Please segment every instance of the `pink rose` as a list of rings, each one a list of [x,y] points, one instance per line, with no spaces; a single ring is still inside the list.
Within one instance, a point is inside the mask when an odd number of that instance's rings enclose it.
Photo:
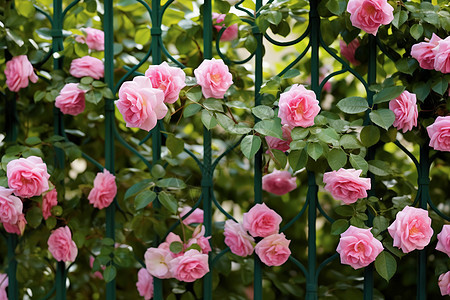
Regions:
[[[43,196],[42,205],[42,211],[44,219],[47,220],[51,215],[51,211],[52,207],[56,206],[58,203],[57,197],[57,193],[56,189],[52,189],[52,190],[48,192]]]
[[[171,278],[172,274],[169,268],[169,264],[173,258],[170,251],[168,250],[157,248],[148,248],[144,255],[145,262],[147,271],[153,276],[162,279]]]
[[[437,236],[438,242],[436,246],[436,250],[446,253],[450,258],[450,225],[448,224],[445,225],[443,225],[443,227],[441,231]]]
[[[394,19],[393,14],[393,7],[387,3],[387,0],[349,0],[347,7],[347,11],[351,14],[350,19],[353,26],[361,29],[370,34],[375,35],[377,34],[378,28],[382,25],[388,25]]]
[[[31,156],[27,158],[21,158],[10,161],[7,165],[7,174],[9,187],[14,190],[15,195],[26,198],[34,196],[38,196],[49,189],[48,180],[50,176],[47,172],[47,167],[40,157],[35,156]]]
[[[213,98],[222,99],[226,92],[233,82],[231,73],[230,73],[227,65],[220,59],[213,58],[210,60],[204,60],[197,69],[193,70],[198,84],[202,87],[202,92],[205,98]]]
[[[430,138],[429,146],[434,148],[435,150],[446,151],[450,151],[450,116],[446,116],[444,117],[440,116],[436,118],[435,122],[431,125],[427,127],[427,131]]]
[[[12,189],[7,189],[0,185],[0,222],[7,223],[12,225],[18,223],[19,217],[22,213],[23,207],[23,203],[19,198],[12,195],[13,191]]]
[[[184,219],[182,220],[183,224],[188,225],[196,223],[203,223],[204,219],[204,213],[202,209],[196,208],[191,214]],[[180,213],[180,217],[182,218],[193,208],[189,206],[185,206]]]
[[[254,249],[254,242],[255,244],[254,238],[249,235],[243,228],[242,224],[236,222],[232,220],[227,220],[225,223],[225,228],[224,232],[225,240],[225,244],[230,248],[231,252],[242,257],[248,256],[252,254]]]
[[[101,272],[99,271],[97,271],[93,273],[93,277],[95,277],[99,279],[103,280],[104,278]],[[93,256],[90,256],[89,260],[89,264],[91,269],[93,268],[93,266],[95,259]],[[105,266],[101,266],[102,270],[105,270],[106,268]]]
[[[290,143],[292,142],[291,133],[291,127],[290,127],[286,125],[282,126],[282,133],[283,139],[275,138],[277,137],[266,136],[265,138],[268,145],[269,149],[277,149],[281,151],[285,152],[290,149]]]
[[[238,36],[238,26],[237,24],[233,24],[225,29],[221,36],[221,41],[230,41],[236,39]],[[225,21],[226,14],[220,14],[213,12],[212,15],[213,22],[216,24],[219,24]],[[219,32],[226,25],[214,25],[214,28]]]
[[[278,233],[280,224],[282,220],[281,216],[271,209],[267,207],[265,203],[254,205],[248,212],[243,214],[243,228],[249,232],[253,237],[266,237],[273,234]]]
[[[76,35],[75,37],[75,41],[79,43],[84,44],[86,43],[86,39],[85,37],[80,35]]]
[[[63,114],[67,114],[75,116],[83,112],[85,108],[85,91],[78,88],[78,84],[74,83],[68,83],[61,89],[60,94],[56,97],[55,102],[55,106],[60,109]]]
[[[360,62],[355,58],[355,54],[356,50],[360,45],[359,39],[357,38],[356,38],[347,45],[345,41],[344,40],[340,40],[339,42],[341,55],[346,59],[352,64],[356,66],[360,65]]]
[[[434,68],[435,70],[445,74],[450,73],[450,36],[446,38],[445,39],[438,42],[438,46],[432,49],[433,53],[435,56],[434,64]]]
[[[339,243],[336,250],[340,255],[341,263],[349,265],[355,269],[358,269],[367,266],[374,261],[379,254],[383,251],[383,247],[380,241],[375,238],[369,229],[363,229],[355,227],[351,225],[341,236]]]
[[[29,80],[34,83],[38,82],[38,77],[35,73],[32,65],[28,59],[26,55],[22,55],[11,58],[13,59],[6,62],[5,74],[6,76],[6,83],[11,92],[18,92],[22,88],[28,87]]]
[[[285,194],[297,188],[296,177],[292,177],[289,171],[283,171],[275,170],[271,173],[263,176],[262,181],[262,189],[266,191],[280,196]]]
[[[406,206],[403,210],[397,213],[395,221],[388,227],[389,233],[393,239],[393,246],[400,248],[405,254],[416,249],[421,250],[428,245],[433,234],[433,230],[431,227],[431,220],[428,215],[427,211],[423,209]]]
[[[174,257],[175,257],[183,255],[183,251],[182,251],[178,253],[174,253],[170,251],[170,244],[174,242],[178,242],[182,244],[184,244],[183,243],[180,237],[172,232],[170,232],[167,237],[166,236],[165,242],[161,243],[157,248],[159,249],[163,249],[164,250],[169,251],[173,258]]]
[[[411,56],[417,60],[421,68],[430,70],[434,69],[435,58],[435,54],[433,49],[437,47],[442,38],[433,33],[430,42],[423,42],[413,45],[411,49]]]
[[[448,272],[441,274],[438,279],[438,283],[440,290],[442,296],[449,295],[450,295],[450,271],[448,271]]]
[[[323,181],[325,184],[324,189],[331,193],[331,194],[335,199],[343,201],[346,204],[350,204],[356,202],[358,199],[367,197],[367,192],[371,187],[371,183],[370,178],[361,178],[359,177],[363,170],[347,169],[340,168],[338,171],[333,171],[325,173],[323,177]]]
[[[138,272],[138,280],[136,284],[136,286],[140,296],[144,297],[145,300],[150,300],[153,296],[153,288],[154,290],[153,283],[153,278],[145,268],[141,268]]]
[[[289,248],[290,240],[286,240],[284,233],[280,233],[278,234],[273,234],[264,238],[256,244],[255,249],[255,253],[258,255],[262,262],[268,266],[279,266],[285,263],[288,259],[291,253]]]
[[[280,95],[278,117],[281,117],[281,124],[293,127],[308,127],[314,125],[314,118],[319,113],[320,109],[319,103],[314,92],[306,89],[303,85],[294,84],[289,91],[284,92]]]
[[[110,173],[105,167],[102,172],[98,172],[94,180],[94,188],[90,192],[88,196],[89,201],[95,208],[102,209],[109,206],[113,201],[117,193],[117,186],[115,182],[115,176]]]
[[[194,244],[197,244],[201,249],[201,253],[206,254],[207,254],[212,250],[210,245],[209,240],[211,237],[212,236],[207,237],[201,236],[201,237],[189,239],[188,244],[187,242],[186,248],[188,248]]]
[[[68,226],[64,226],[66,227],[61,227],[53,231],[50,236],[48,240],[48,249],[53,256],[57,261],[71,262],[75,261],[78,251],[77,247],[75,243],[72,239],[72,235],[70,230]]]
[[[152,88],[152,84],[149,78],[144,76],[137,76],[131,81],[124,82],[119,90],[119,100],[115,101],[117,107],[124,119],[127,127],[135,127],[149,131],[156,126],[158,119],[163,119],[168,110],[166,105],[164,103],[164,93],[158,89]]]
[[[8,300],[8,298],[7,294],[6,289],[8,286],[9,282],[7,274],[4,274],[0,273],[0,299],[3,300]]]
[[[91,77],[98,80],[104,76],[104,66],[103,62],[99,59],[89,56],[85,56],[81,58],[75,59],[71,62],[70,73],[73,77],[80,78],[87,76]]]
[[[102,30],[91,28],[85,28],[84,30],[86,34],[86,38],[85,41],[90,50],[104,51],[104,33]]]
[[[7,223],[3,223],[4,228],[6,232],[19,235],[19,236],[23,235],[27,222],[25,218],[25,216],[23,213],[18,216],[18,220],[17,223],[13,224]]]
[[[169,262],[170,271],[175,279],[186,282],[192,282],[197,279],[202,278],[205,274],[209,272],[208,255],[200,253],[199,250],[191,249],[182,256],[175,258]]]
[[[164,93],[164,103],[173,103],[178,100],[181,89],[186,86],[185,81],[185,73],[179,68],[169,66],[165,61],[161,65],[150,65],[145,74],[146,77],[150,78],[151,83],[153,88],[162,90]]]
[[[401,95],[394,99],[389,102],[389,109],[393,111],[395,115],[395,120],[393,126],[400,130],[404,133],[410,130],[417,125],[418,112],[416,102],[416,95],[405,90]]]

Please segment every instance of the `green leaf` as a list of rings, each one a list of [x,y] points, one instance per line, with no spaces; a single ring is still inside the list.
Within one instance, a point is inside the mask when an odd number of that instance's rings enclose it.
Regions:
[[[287,161],[287,157],[285,153],[285,152],[282,151],[277,149],[271,149],[270,151],[272,152],[275,164],[277,165],[278,169],[284,169],[284,168],[286,165]]]
[[[134,40],[136,44],[145,45],[150,41],[150,36],[151,36],[149,28],[145,27],[144,27],[137,29],[135,35]]]
[[[216,126],[218,122],[217,121],[212,112],[211,112],[207,110],[202,110],[201,120],[204,125],[208,130]]]
[[[253,53],[256,49],[258,44],[256,38],[252,35],[248,35],[244,42],[244,47],[251,53]]]
[[[44,91],[39,90],[34,93],[34,101],[37,102],[41,101],[46,96],[46,92]]]
[[[359,155],[356,155],[351,153],[349,161],[353,168],[357,169],[361,169],[363,172],[363,174],[366,174],[369,168],[369,166],[367,162],[364,158]]]
[[[369,109],[368,103],[366,99],[361,97],[349,97],[341,100],[337,103],[337,106],[342,112],[350,114],[354,114],[363,112]]]
[[[28,223],[28,225],[32,227],[33,228],[37,228],[41,223],[43,217],[42,215],[42,211],[39,207],[35,206],[34,206],[26,212],[26,219]]]
[[[247,124],[241,123],[237,124],[234,124],[234,126],[228,129],[229,132],[233,134],[237,134],[242,135],[249,134],[247,133],[251,132],[252,128],[250,128]]]
[[[339,219],[335,221],[334,221],[331,227],[331,234],[334,235],[338,235],[344,232],[348,229],[349,225],[349,224],[348,220],[344,219]]]
[[[398,97],[405,90],[405,86],[391,86],[393,87],[389,87],[385,88],[375,95],[373,99],[373,104],[377,104],[389,101]]]
[[[378,110],[374,110],[370,112],[369,116],[372,122],[373,122],[377,125],[387,130],[391,127],[395,120],[395,116],[394,112],[389,109],[380,109]]]
[[[17,3],[17,7],[16,8],[18,13],[23,16],[27,18],[32,18],[35,12],[35,9],[32,1],[20,1],[20,3]]]
[[[345,165],[347,161],[347,156],[345,152],[339,148],[340,149],[332,149],[327,155],[327,159],[328,163],[332,170],[337,170],[345,166]]]
[[[173,195],[163,191],[159,193],[158,198],[162,205],[172,213],[175,214],[177,213],[178,206],[178,202]]]
[[[40,138],[37,136],[32,136],[25,139],[25,144],[32,146],[39,144],[42,142]]]
[[[416,94],[418,100],[422,102],[424,101],[429,94],[431,89],[431,85],[430,82],[425,82],[419,81],[421,82],[416,82],[413,86],[412,90],[414,94]]]
[[[194,115],[201,110],[202,107],[198,104],[196,103],[191,104],[186,106],[185,107],[183,111],[183,117],[185,117],[186,118]]]
[[[358,140],[355,135],[351,134],[346,134],[342,136],[339,142],[339,145],[345,149],[354,149],[361,148],[361,146],[362,146]]]
[[[166,145],[170,152],[171,152],[172,156],[176,156],[184,151],[184,144],[183,140],[176,138],[173,134],[169,134],[166,140]]]
[[[419,65],[417,61],[418,60],[416,60],[412,58],[402,58],[395,62],[397,70],[403,73],[405,73],[411,75],[412,75]]]
[[[103,272],[103,276],[106,283],[110,282],[115,279],[116,275],[116,268],[112,265],[108,265]]]
[[[165,179],[161,179],[156,182],[156,185],[161,188],[182,189],[186,188],[186,185],[183,180],[176,178],[163,178]]]
[[[373,220],[373,225],[375,229],[377,229],[379,233],[380,233],[388,228],[390,224],[388,219],[383,216],[376,216]]]
[[[195,87],[191,89],[186,93],[186,97],[190,100],[196,102],[200,101],[202,98],[202,92],[200,87]]]
[[[230,131],[231,128],[234,127],[235,124],[231,118],[224,114],[220,113],[216,113],[216,117],[218,122],[226,131]]]
[[[160,178],[164,177],[166,173],[165,169],[162,165],[158,164],[156,164],[152,166],[151,173],[152,177],[157,179]]]
[[[332,13],[339,16],[345,11],[347,4],[348,3],[344,0],[329,0],[325,5],[331,13]]]
[[[386,251],[382,251],[378,256],[375,261],[375,268],[379,275],[387,281],[389,281],[395,273],[397,268],[397,264],[395,258],[390,254]]]
[[[262,120],[255,124],[254,129],[254,130],[263,135],[268,136],[276,137],[280,139],[283,139],[282,133],[281,122],[279,118],[274,118],[276,119],[268,120]]]
[[[292,128],[291,134],[291,138],[294,140],[302,140],[307,137],[310,131],[306,128],[297,127],[293,129]]]
[[[369,166],[368,165],[368,170],[375,175],[380,176],[386,176],[391,174],[390,166],[388,162],[383,161],[379,160],[372,160],[368,162]]]
[[[334,145],[337,145],[340,138],[340,137],[337,133],[333,128],[324,128],[326,129],[322,129],[317,135],[318,139],[322,141],[329,144],[330,143]]]
[[[150,179],[145,179],[137,183],[132,186],[125,192],[124,199],[125,200],[136,194],[144,189],[148,188],[153,181]]]
[[[415,39],[418,40],[422,37],[424,30],[423,26],[420,24],[415,24],[411,26],[410,31],[411,36]]]
[[[441,77],[436,80],[433,81],[431,86],[433,91],[434,91],[439,94],[442,95],[447,91],[449,84],[448,80],[442,77]]]
[[[360,135],[360,139],[363,145],[367,147],[373,146],[374,145],[379,141],[380,137],[380,132],[379,128],[373,125],[369,125],[364,127],[361,131]]]
[[[182,243],[178,241],[175,241],[170,244],[169,248],[172,253],[177,254],[181,252],[182,250],[183,252],[183,245]]]
[[[270,23],[274,25],[278,25],[281,22],[282,18],[283,17],[281,12],[277,10],[271,10],[273,11],[269,11],[267,15],[267,19],[269,22]]]
[[[353,216],[355,212],[352,206],[347,205],[343,205],[335,208],[335,212],[340,215],[346,217]]]
[[[86,77],[81,78],[80,83],[82,84],[89,85],[95,80],[91,77],[88,76]]]
[[[293,170],[294,172],[299,170],[305,167],[307,162],[308,158],[307,152],[303,149],[304,150],[292,150],[289,154],[288,158],[289,164]]]
[[[144,190],[137,195],[134,201],[134,205],[136,210],[139,210],[145,207],[156,199],[156,193],[152,191],[148,190]]]
[[[261,147],[261,139],[259,136],[249,135],[242,140],[240,145],[242,153],[249,159],[251,159]]]
[[[260,105],[253,108],[252,109],[252,113],[257,117],[260,119],[265,120],[272,119],[274,116],[274,110],[269,107],[264,105]]]
[[[323,153],[323,149],[321,145],[318,143],[309,143],[307,147],[307,151],[308,155],[316,161]]]
[[[408,14],[406,11],[400,10],[394,14],[394,18],[392,22],[393,25],[397,28],[398,28],[404,23],[408,20]]]
[[[287,79],[296,77],[300,75],[302,73],[297,69],[291,69],[289,70],[285,73],[284,74],[282,77],[283,79]]]
[[[223,112],[223,102],[219,100],[215,99],[206,99],[203,103],[204,106],[209,110]]]

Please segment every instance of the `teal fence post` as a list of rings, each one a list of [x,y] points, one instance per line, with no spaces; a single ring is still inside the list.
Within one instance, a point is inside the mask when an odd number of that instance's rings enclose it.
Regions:
[[[61,261],[57,263],[56,278],[55,282],[56,286],[56,299],[59,300],[65,300],[66,298],[66,273],[65,262]]]
[[[105,82],[111,90],[114,90],[114,48],[113,25],[113,0],[104,0],[104,10],[105,10],[103,23],[105,38]],[[115,108],[113,99],[105,99],[105,168],[114,175],[114,160],[115,156],[114,152],[114,138],[115,118],[114,114]],[[106,237],[115,240],[115,221],[116,199],[106,210]],[[106,299],[113,300],[116,298],[116,284],[114,279],[106,284]],[[111,254],[111,260],[109,264],[113,266],[113,254]]]

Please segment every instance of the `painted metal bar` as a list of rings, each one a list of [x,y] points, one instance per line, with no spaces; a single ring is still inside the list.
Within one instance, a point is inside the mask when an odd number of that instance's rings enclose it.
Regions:
[[[59,300],[66,300],[66,277],[65,262],[61,261],[57,263],[56,278],[56,299]]]
[[[104,0],[104,8],[105,12],[103,22],[103,27],[105,35],[105,82],[112,91],[114,88],[114,46],[113,9],[113,0]],[[105,168],[114,175],[115,171],[114,169],[115,151],[114,144],[115,138],[115,118],[114,114],[115,108],[113,99],[105,99]],[[106,209],[106,237],[115,240],[115,222],[116,200]],[[116,299],[116,280],[114,279],[106,284],[106,299],[111,300]],[[109,264],[113,264],[113,254],[111,254],[111,260]]]
[[[17,262],[15,258],[15,250],[18,243],[18,239],[16,234],[8,234],[7,239],[7,244],[8,266],[8,279],[9,283],[8,288],[8,300],[18,300],[19,298],[18,283],[16,278],[17,266]]]

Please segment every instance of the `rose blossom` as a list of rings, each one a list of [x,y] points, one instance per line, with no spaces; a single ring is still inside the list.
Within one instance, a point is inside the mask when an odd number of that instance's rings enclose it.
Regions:
[[[190,240],[186,243],[186,248],[188,248],[194,244],[197,244],[201,249],[201,253],[206,254],[207,254],[212,250],[210,245],[209,240],[211,237],[212,236],[207,237],[201,236],[202,237],[188,239]]]
[[[58,204],[57,197],[57,192],[55,188],[50,191],[46,193],[43,197],[42,204],[42,211],[44,219],[47,220],[51,215],[51,209]]]
[[[393,246],[400,248],[405,254],[416,249],[421,250],[428,245],[433,234],[433,230],[431,227],[431,221],[426,210],[409,206],[406,206],[403,210],[397,213],[395,221],[388,227],[389,233],[393,239]]]
[[[192,282],[197,279],[202,278],[205,274],[209,272],[208,255],[200,253],[198,250],[192,249],[189,250],[182,256],[175,258],[169,262],[170,271],[175,279],[186,282]]]
[[[224,232],[225,240],[225,244],[230,248],[231,252],[242,257],[245,257],[252,254],[254,249],[254,242],[255,244],[254,238],[249,235],[243,228],[242,224],[236,222],[232,220],[227,220],[225,223],[225,228]]]
[[[13,224],[7,223],[3,223],[3,226],[6,232],[19,235],[19,236],[23,235],[27,222],[25,218],[25,216],[23,213],[18,216],[18,220],[17,223]]]
[[[360,45],[359,39],[357,38],[347,44],[344,40],[340,40],[339,43],[341,55],[346,59],[352,64],[356,66],[360,65],[360,62],[356,59],[355,54],[356,50]]]
[[[193,70],[198,84],[202,87],[202,92],[205,98],[213,98],[222,99],[224,95],[233,82],[232,80],[232,76],[228,68],[221,59],[212,58],[211,60],[204,60],[197,69]]]
[[[450,73],[450,36],[446,38],[445,39],[438,42],[438,46],[432,49],[433,53],[435,56],[434,64],[434,68],[435,70],[445,74]]]
[[[8,286],[9,282],[7,274],[4,274],[0,273],[0,299],[3,300],[7,300],[8,298],[7,294],[6,289]]]
[[[400,130],[404,133],[410,130],[417,125],[418,112],[416,102],[416,95],[405,90],[401,95],[394,99],[389,102],[389,109],[394,112],[395,116],[395,120],[393,126]]]
[[[64,226],[66,227],[61,227],[53,231],[50,236],[48,240],[48,249],[53,256],[57,261],[71,262],[75,261],[75,259],[78,253],[78,250],[76,245],[72,238],[71,232],[68,226]]]
[[[185,80],[185,74],[180,68],[174,67],[169,66],[165,61],[159,65],[150,65],[145,74],[146,77],[150,78],[151,83],[153,88],[159,89],[164,92],[164,103],[172,103],[176,102],[179,97],[180,92],[182,88],[186,87]]]
[[[164,92],[158,89],[152,88],[152,84],[149,78],[144,76],[137,76],[131,81],[124,82],[119,90],[119,100],[115,101],[117,107],[124,119],[127,127],[135,127],[149,131],[156,126],[158,119],[163,119],[168,110],[167,106],[164,103]]]
[[[438,283],[440,290],[442,296],[449,295],[450,295],[450,271],[448,271],[448,272],[441,274],[438,279]]]
[[[356,202],[358,199],[367,197],[367,192],[371,187],[371,183],[370,178],[361,178],[359,177],[363,170],[347,169],[340,168],[338,171],[333,171],[325,173],[323,177],[323,181],[325,184],[324,189],[331,193],[331,194],[335,199],[343,201],[346,204],[350,204]]]
[[[429,146],[434,148],[435,150],[446,151],[450,151],[450,116],[446,116],[444,117],[440,116],[436,118],[435,122],[431,125],[427,127],[427,131],[430,138]]]
[[[173,258],[170,251],[168,250],[157,248],[148,248],[144,255],[145,262],[147,271],[153,276],[162,279],[171,278],[172,274],[169,268],[169,263]]]
[[[255,249],[255,253],[258,255],[262,262],[268,266],[279,266],[285,263],[288,259],[291,253],[289,248],[290,240],[286,240],[284,233],[280,233],[278,234],[273,234],[266,237],[256,244]]]
[[[183,243],[180,237],[176,234],[172,232],[170,232],[167,236],[165,240],[166,241],[162,243],[156,248],[161,249],[168,251],[171,255],[173,257],[175,257],[183,255],[184,252],[182,251],[178,253],[174,253],[170,251],[170,244],[174,242],[178,242],[182,244],[184,244]]]
[[[226,28],[223,32],[220,39],[222,41],[230,41],[236,39],[238,36],[238,25],[236,24],[232,24],[231,26],[227,27]],[[213,12],[212,14],[212,18],[215,24],[219,24],[225,21],[226,14],[220,14]],[[219,32],[226,25],[214,25],[214,28]]]
[[[243,228],[249,232],[253,237],[266,237],[272,234],[278,233],[280,224],[282,220],[281,216],[271,209],[267,207],[265,203],[254,205],[248,212],[243,214]]]
[[[18,92],[22,88],[28,87],[29,80],[34,83],[38,82],[38,77],[35,73],[32,65],[28,59],[26,55],[19,55],[6,62],[6,67],[4,71],[6,76],[6,83],[10,91],[14,92]]]
[[[341,263],[349,265],[355,269],[358,269],[367,266],[374,261],[379,254],[383,251],[383,247],[380,241],[374,237],[370,230],[371,229],[364,229],[355,227],[351,225],[341,236],[339,243],[336,250],[340,255]]]
[[[19,198],[12,195],[13,191],[12,189],[8,189],[0,185],[0,222],[5,223],[12,224],[16,224],[19,219],[19,215],[22,214],[23,207],[23,203]]]
[[[183,224],[188,225],[196,223],[203,223],[204,219],[204,212],[202,209],[196,208],[191,214],[182,220]],[[180,213],[180,217],[182,218],[193,208],[189,206],[185,206]]]
[[[282,133],[283,139],[275,138],[277,137],[266,136],[265,138],[268,145],[269,149],[277,149],[281,151],[285,152],[290,149],[290,144],[292,141],[291,134],[292,128],[286,125],[285,125],[283,126],[282,127]]]
[[[347,11],[351,14],[350,19],[353,26],[361,29],[370,34],[375,35],[377,34],[378,29],[381,25],[385,25],[389,24],[394,19],[393,14],[393,7],[387,3],[387,0],[349,0],[347,7]]]
[[[83,112],[85,108],[85,91],[78,88],[78,83],[68,83],[61,89],[60,94],[56,97],[55,102],[55,106],[60,109],[63,114],[67,114],[75,116]]]
[[[292,177],[289,171],[284,171],[274,170],[272,173],[264,175],[262,178],[262,189],[266,191],[280,196],[285,194],[297,188],[296,177]]]
[[[89,27],[84,29],[85,33],[86,33],[86,37],[85,41],[90,50],[104,51],[104,33],[102,30],[91,28],[90,29]]]
[[[26,198],[34,196],[38,196],[49,189],[48,180],[50,176],[47,172],[47,167],[40,157],[35,156],[31,156],[27,158],[21,158],[10,161],[7,165],[7,174],[9,187],[14,190],[15,195]]]
[[[314,118],[319,113],[320,109],[319,103],[314,92],[306,89],[303,85],[294,84],[289,91],[284,92],[280,95],[278,117],[281,117],[281,124],[293,127],[308,127],[314,125]]]
[[[112,203],[117,192],[117,186],[115,182],[115,176],[110,173],[105,167],[102,172],[98,172],[94,180],[94,188],[90,192],[88,196],[89,202],[95,207],[101,209],[107,207]]]
[[[141,268],[138,272],[138,280],[136,284],[136,286],[140,296],[144,297],[145,300],[150,300],[153,296],[153,288],[154,290],[153,283],[153,278],[145,268]]]
[[[104,76],[104,66],[103,62],[99,59],[89,56],[85,56],[81,58],[75,59],[71,62],[70,73],[73,77],[80,78],[87,76],[91,77],[98,80]]]
[[[450,258],[450,225],[448,224],[445,225],[443,225],[443,227],[441,231],[437,236],[438,242],[436,246],[436,250],[446,253]]]
[[[437,47],[442,38],[433,33],[430,42],[423,42],[413,45],[411,49],[411,56],[418,61],[421,68],[430,70],[434,69],[435,58],[435,54],[432,50]]]

